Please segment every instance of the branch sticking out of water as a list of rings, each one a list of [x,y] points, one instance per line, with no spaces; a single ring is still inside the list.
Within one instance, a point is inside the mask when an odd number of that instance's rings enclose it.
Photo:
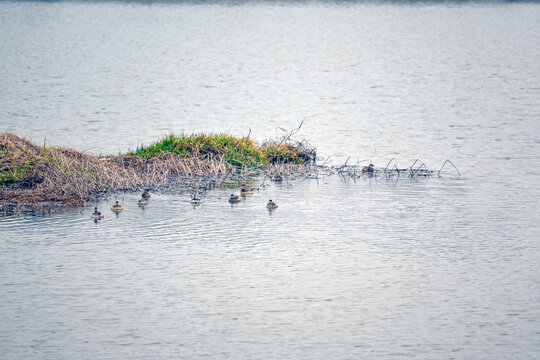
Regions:
[[[456,166],[449,160],[447,159],[443,164],[439,171],[438,170],[438,175],[440,178],[440,174],[443,169],[447,163],[449,163],[454,167],[458,174],[458,176],[461,176],[460,172]]]
[[[303,119],[297,128],[294,129],[289,132],[284,136],[281,139],[279,143],[279,145],[286,143],[291,141],[292,136],[299,132],[303,124],[305,119]]]

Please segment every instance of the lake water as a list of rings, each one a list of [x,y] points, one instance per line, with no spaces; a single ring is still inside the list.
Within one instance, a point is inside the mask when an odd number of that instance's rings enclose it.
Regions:
[[[384,167],[392,157],[404,168],[420,157],[433,170],[450,158],[463,174],[458,178],[450,168],[439,178],[389,181],[378,177],[345,182],[338,177],[273,184],[233,207],[227,201],[230,190],[207,191],[197,209],[190,205],[188,192],[177,190],[155,193],[144,210],[136,205],[139,194],[117,195],[126,209],[116,217],[109,209],[115,197],[98,204],[106,218],[95,224],[90,218],[92,206],[43,217],[0,217],[0,351],[3,359],[74,359],[222,358],[241,359],[434,359],[530,359],[540,357],[540,10],[539,4],[469,4],[393,5],[344,3],[287,3],[185,4],[0,2],[0,131],[12,131],[40,143],[67,145],[96,154],[122,152],[172,132],[226,131],[259,139],[274,137],[306,120],[297,138],[306,138],[337,165],[345,160]],[[280,207],[270,214],[264,206],[271,197]]]

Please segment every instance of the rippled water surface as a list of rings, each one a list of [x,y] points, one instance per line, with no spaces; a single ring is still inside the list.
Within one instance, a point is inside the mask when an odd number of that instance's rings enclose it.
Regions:
[[[227,202],[230,189],[205,192],[201,206],[193,209],[184,190],[155,193],[146,209],[136,206],[138,194],[117,195],[126,209],[116,217],[109,209],[115,197],[98,204],[106,218],[95,224],[90,218],[92,206],[43,217],[0,217],[0,352],[3,359],[141,358],[322,359],[394,358],[529,359],[540,357],[540,204],[540,5],[483,4],[403,6],[320,3],[301,5],[258,3],[231,6],[215,4],[60,3],[0,2],[0,131],[12,131],[40,143],[63,144],[93,153],[115,153],[152,141],[169,132],[220,131],[266,139],[305,120],[300,136],[309,139],[324,157],[383,166],[393,157],[403,168],[419,158],[435,170],[448,158],[460,168],[461,178],[449,168],[442,178],[387,180],[375,177],[346,182],[337,176],[272,184],[234,207]],[[264,206],[271,197],[280,207],[270,214]]]

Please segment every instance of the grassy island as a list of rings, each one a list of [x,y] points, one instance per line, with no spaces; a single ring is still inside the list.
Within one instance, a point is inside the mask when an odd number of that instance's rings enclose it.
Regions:
[[[117,191],[134,191],[144,187],[152,187],[181,179],[184,185],[201,187],[207,182],[222,183],[225,178],[244,177],[260,173],[266,169],[284,164],[300,165],[314,162],[316,155],[315,150],[286,138],[261,144],[248,137],[239,138],[226,134],[169,135],[151,145],[141,146],[126,154],[115,156],[99,156],[82,153],[74,149],[58,146],[39,146],[26,139],[11,133],[0,133],[0,204],[23,204],[43,202],[56,202],[72,204],[80,204]]]
[[[246,137],[240,138],[225,134],[213,134],[209,135],[201,134],[188,136],[184,135],[178,136],[170,135],[149,146],[143,146],[139,147],[134,151],[127,154],[129,156],[139,156],[145,158],[159,156],[163,154],[177,154],[184,158],[211,158],[217,156],[221,156],[230,164],[236,166],[250,168],[266,166],[270,164],[283,163],[302,164],[306,161],[311,160],[313,154],[302,149],[297,145],[289,143],[274,144],[266,143],[261,146],[253,139]]]

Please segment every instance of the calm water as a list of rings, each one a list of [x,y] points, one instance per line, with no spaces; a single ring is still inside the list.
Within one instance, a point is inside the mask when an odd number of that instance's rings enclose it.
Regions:
[[[65,144],[94,153],[117,153],[171,132],[220,131],[266,139],[305,122],[299,137],[308,138],[323,156],[385,166],[393,156],[402,167],[419,157],[434,169],[450,158],[464,175],[457,179],[450,170],[444,177],[418,181],[373,179],[345,182],[336,177],[271,185],[235,207],[227,203],[228,190],[205,193],[202,205],[194,209],[182,190],[155,194],[145,209],[136,207],[137,193],[118,197],[126,208],[118,217],[108,210],[115,199],[98,204],[107,217],[97,224],[90,220],[91,207],[45,217],[0,217],[0,351],[3,359],[141,358],[322,359],[394,358],[443,359],[531,359],[540,357],[540,65],[540,5],[487,4],[409,6],[320,3],[301,5],[257,3],[233,6],[213,5],[110,3],[0,3],[0,131],[12,131],[41,143]],[[270,197],[280,206],[271,214],[264,207]]]

